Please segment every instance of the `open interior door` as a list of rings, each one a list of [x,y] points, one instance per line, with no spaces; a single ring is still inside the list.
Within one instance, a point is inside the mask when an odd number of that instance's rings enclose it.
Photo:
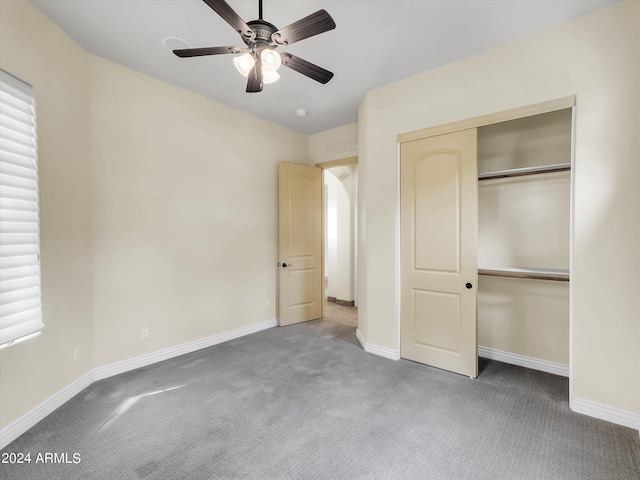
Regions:
[[[477,247],[477,130],[472,129],[405,142],[401,146],[401,357],[473,377],[477,377],[476,327]]]
[[[323,260],[322,249],[322,196],[323,186],[321,169],[313,166],[281,162],[279,168],[279,325],[284,326],[322,317],[323,276],[322,265]]]

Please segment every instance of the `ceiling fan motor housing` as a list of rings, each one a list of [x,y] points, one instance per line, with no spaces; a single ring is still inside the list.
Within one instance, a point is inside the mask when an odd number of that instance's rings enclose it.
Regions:
[[[272,24],[261,19],[257,20],[254,20],[247,23],[255,34],[255,39],[242,37],[245,44],[255,51],[258,52],[266,48],[277,48],[272,39],[273,34],[278,31],[278,28]]]

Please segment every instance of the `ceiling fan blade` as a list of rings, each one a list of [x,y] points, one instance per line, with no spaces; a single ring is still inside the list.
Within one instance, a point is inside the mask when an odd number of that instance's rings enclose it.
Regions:
[[[324,10],[320,10],[312,14],[287,26],[272,34],[272,45],[288,45],[301,40],[317,35],[336,28],[336,25],[332,17]]]
[[[325,69],[293,55],[289,53],[283,52],[281,55],[282,65],[286,66],[320,83],[325,84],[333,78],[334,74],[331,72]]]
[[[228,54],[244,52],[250,50],[246,48],[230,46],[226,46],[222,47],[211,47],[199,48],[181,49],[173,50],[173,53],[179,57],[183,58],[201,56],[211,55]]]
[[[259,55],[254,66],[251,70],[248,75],[248,79],[246,91],[248,93],[257,93],[262,91],[263,86],[262,63]]]
[[[251,39],[251,40],[255,39],[255,33],[233,9],[228,3],[223,0],[202,0],[229,24],[244,38]]]

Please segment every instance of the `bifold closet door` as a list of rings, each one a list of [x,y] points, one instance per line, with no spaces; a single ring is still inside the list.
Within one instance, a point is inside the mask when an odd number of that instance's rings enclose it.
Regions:
[[[477,377],[476,316],[477,261],[477,129],[472,129],[401,143],[401,357],[473,377]]]

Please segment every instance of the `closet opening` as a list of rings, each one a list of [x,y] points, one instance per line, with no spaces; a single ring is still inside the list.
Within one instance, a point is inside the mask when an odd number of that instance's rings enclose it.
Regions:
[[[478,128],[478,248],[477,332],[478,356],[484,357],[569,377],[569,311],[572,133],[572,109],[565,109]]]

